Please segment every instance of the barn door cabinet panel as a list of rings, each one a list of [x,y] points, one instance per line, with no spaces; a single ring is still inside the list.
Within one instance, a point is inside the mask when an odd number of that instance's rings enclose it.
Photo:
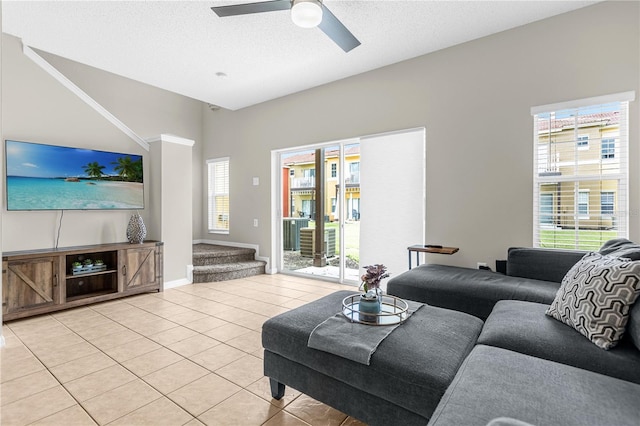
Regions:
[[[3,253],[3,287],[2,310],[5,321],[113,299],[139,293],[153,291],[163,291],[162,264],[163,247],[161,242],[150,241],[135,245],[122,243]]]
[[[162,281],[162,270],[161,266],[162,250],[162,246],[146,247],[140,247],[136,246],[121,251],[119,258],[121,259],[121,276],[123,283],[122,291],[127,292],[141,290],[148,287],[153,288],[157,288]]]
[[[60,301],[59,280],[59,271],[58,257],[37,257],[32,259],[12,261],[3,260],[3,300],[2,305],[4,318],[13,314],[18,315],[22,312],[33,310],[34,311],[46,310],[51,306],[57,305]]]

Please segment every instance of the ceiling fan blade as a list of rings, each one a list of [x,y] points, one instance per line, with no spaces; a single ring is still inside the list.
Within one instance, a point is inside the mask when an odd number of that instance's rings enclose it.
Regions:
[[[271,1],[261,2],[241,4],[223,6],[215,7],[211,7],[212,11],[220,17],[225,17],[239,15],[277,11],[291,9],[291,0],[273,0]]]
[[[318,27],[337,44],[346,52],[348,52],[361,44],[359,40],[336,18],[324,4],[322,4],[323,15],[322,20]]]

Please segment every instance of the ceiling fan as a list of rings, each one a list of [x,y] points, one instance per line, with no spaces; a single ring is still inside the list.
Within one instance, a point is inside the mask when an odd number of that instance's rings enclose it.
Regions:
[[[224,17],[248,14],[285,10],[291,9],[291,16],[294,23],[299,26],[305,28],[312,28],[317,26],[339,46],[346,52],[348,52],[361,44],[355,37],[331,12],[322,2],[322,0],[273,0],[269,1],[214,7],[210,8],[220,17]]]

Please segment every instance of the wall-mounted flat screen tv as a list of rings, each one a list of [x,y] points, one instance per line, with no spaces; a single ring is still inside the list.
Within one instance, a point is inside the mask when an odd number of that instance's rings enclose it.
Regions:
[[[16,141],[6,139],[5,144],[6,196],[8,211],[32,210],[98,210],[121,209],[144,209],[143,159],[141,155],[128,154]]]

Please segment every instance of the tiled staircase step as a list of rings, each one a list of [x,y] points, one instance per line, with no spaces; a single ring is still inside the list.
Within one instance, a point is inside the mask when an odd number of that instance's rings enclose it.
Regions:
[[[223,264],[219,264],[202,266],[194,266],[193,273],[193,282],[196,283],[222,281],[248,277],[265,273],[266,262],[253,260],[251,261],[246,261]]]

